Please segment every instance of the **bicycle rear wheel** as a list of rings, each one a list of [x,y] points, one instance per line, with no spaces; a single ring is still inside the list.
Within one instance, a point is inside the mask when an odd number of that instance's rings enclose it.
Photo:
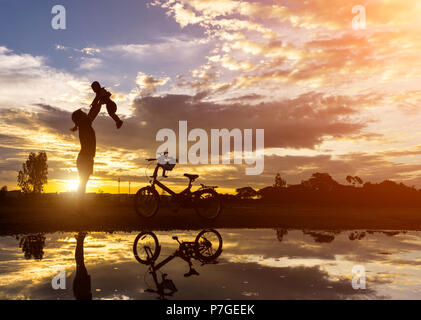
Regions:
[[[216,230],[212,229],[205,229],[200,232],[197,236],[195,240],[195,252],[198,258],[203,261],[208,262],[216,259],[222,252],[222,247],[223,243],[222,236]]]
[[[158,240],[156,236],[153,232],[145,232],[138,234],[134,242],[133,247],[133,252],[135,257],[137,261],[143,264],[150,264],[157,259],[160,253],[160,246]]]
[[[142,217],[149,218],[153,216],[158,212],[159,206],[159,200],[160,200],[158,192],[154,188],[147,186],[139,189],[134,198],[134,208],[137,214]]]
[[[193,193],[193,202],[196,213],[200,216],[206,219],[210,220],[214,219],[219,216],[222,207],[220,198],[217,192],[213,189],[209,188],[210,189],[205,189],[199,190]]]

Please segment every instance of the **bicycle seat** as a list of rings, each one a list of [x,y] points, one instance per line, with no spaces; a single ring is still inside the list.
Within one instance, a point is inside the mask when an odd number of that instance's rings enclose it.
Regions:
[[[200,176],[196,174],[188,174],[186,173],[183,175],[191,180],[194,180],[198,178]]]

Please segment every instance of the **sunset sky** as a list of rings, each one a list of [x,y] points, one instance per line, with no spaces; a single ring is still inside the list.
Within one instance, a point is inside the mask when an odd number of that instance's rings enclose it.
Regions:
[[[117,192],[117,178],[121,177],[121,192],[128,192],[128,181],[132,182],[132,192],[146,182],[144,158],[152,157],[160,143],[154,140],[160,128],[178,128],[178,120],[187,120],[189,129],[251,128],[265,130],[265,170],[260,176],[247,176],[242,165],[178,165],[170,174],[169,185],[179,186],[186,182],[182,175],[186,172],[201,174],[198,182],[219,185],[224,192],[248,185],[258,188],[271,185],[278,171],[291,185],[309,177],[315,172],[327,172],[343,184],[347,175],[359,175],[364,181],[379,182],[388,178],[421,188],[421,2],[416,0],[371,1],[315,0],[304,1],[164,0],[147,1],[121,0],[12,1],[0,0],[0,184],[15,189],[17,172],[30,152],[46,150],[50,174],[46,192],[62,192],[74,190],[77,185],[76,157],[80,147],[77,134],[71,132],[70,113],[80,107],[87,111],[94,96],[89,84],[96,79],[111,92],[125,123],[118,131],[105,109],[94,122],[97,138],[94,178],[89,182],[88,192]],[[66,7],[67,30],[53,30],[51,9],[56,3]],[[352,7],[361,4],[366,8],[366,30],[352,29]]]

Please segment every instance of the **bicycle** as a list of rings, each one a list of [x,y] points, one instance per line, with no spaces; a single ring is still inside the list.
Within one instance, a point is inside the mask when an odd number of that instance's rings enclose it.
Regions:
[[[178,291],[173,281],[167,278],[165,273],[161,275],[161,282],[158,278],[157,271],[172,260],[178,257],[187,262],[189,266],[189,271],[183,275],[187,277],[200,274],[192,267],[191,259],[195,259],[202,262],[202,266],[206,264],[217,263],[216,259],[222,254],[222,237],[215,229],[204,229],[196,237],[195,241],[191,242],[186,241],[180,242],[176,235],[171,238],[179,243],[179,247],[174,253],[163,260],[159,263],[155,264],[160,254],[161,248],[157,237],[153,232],[145,231],[137,235],[133,245],[133,252],[137,261],[142,264],[149,265],[149,272],[152,276],[157,289],[155,290],[149,288],[145,290],[147,292],[159,294],[159,299],[165,299],[166,296],[171,296]]]
[[[175,165],[176,159],[168,158],[166,152],[158,159],[152,158],[146,159],[148,162],[157,161],[157,163],[150,181],[150,185],[139,189],[135,195],[134,200],[134,209],[139,216],[146,218],[151,218],[158,212],[160,203],[160,197],[155,187],[158,186],[169,194],[179,205],[177,210],[181,207],[194,208],[196,213],[202,217],[211,220],[219,216],[221,209],[221,201],[219,195],[216,191],[217,186],[207,186],[202,183],[200,188],[193,192],[191,190],[193,183],[200,175],[194,174],[184,174],[189,180],[188,186],[184,190],[179,193],[173,191],[158,180],[158,172],[160,168],[163,170],[163,177],[167,177],[164,172],[173,170]]]

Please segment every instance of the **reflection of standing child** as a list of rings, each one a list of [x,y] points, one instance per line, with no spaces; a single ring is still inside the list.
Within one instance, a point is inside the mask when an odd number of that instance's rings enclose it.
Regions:
[[[100,111],[102,105],[105,104],[109,115],[112,117],[116,124],[117,130],[122,126],[123,122],[116,114],[117,109],[117,105],[114,101],[110,99],[111,93],[103,87],[102,88],[98,81],[94,81],[91,85],[92,90],[97,94],[91,104],[91,109],[89,113],[91,119],[94,120]],[[78,130],[77,129],[77,125],[70,130],[74,131]]]

